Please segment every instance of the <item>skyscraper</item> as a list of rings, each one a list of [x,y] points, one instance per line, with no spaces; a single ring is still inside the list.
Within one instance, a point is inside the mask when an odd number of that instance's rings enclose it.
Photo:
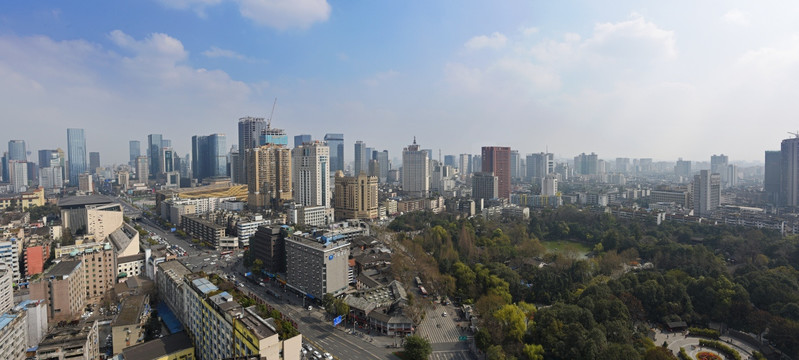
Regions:
[[[61,160],[57,150],[38,150],[38,162],[39,168],[61,166]]]
[[[224,177],[227,173],[227,147],[225,134],[213,134],[206,136],[198,136],[196,135],[192,137],[192,153],[191,160],[192,176],[200,182],[204,179],[210,177]]]
[[[784,206],[794,207],[799,206],[799,137],[784,139],[781,144],[781,192],[780,196]]]
[[[382,152],[377,152],[376,159],[378,166],[379,170],[377,175],[380,183],[385,183],[388,179],[388,173],[391,167],[390,165],[389,154],[387,150],[380,151]]]
[[[87,161],[86,142],[84,134],[84,129],[71,128],[67,129],[68,150],[69,172],[69,178],[70,186],[77,186],[78,184],[79,175],[85,173],[87,170]]]
[[[510,170],[510,147],[486,146],[482,148],[482,171],[492,173],[497,177],[499,198],[510,199],[510,189],[511,185]]]
[[[291,173],[291,154],[289,149],[284,146],[275,144],[268,144],[248,150],[247,156],[248,202],[249,207],[259,208],[270,206],[279,206],[283,201],[292,199]]]
[[[132,168],[133,167],[135,166],[136,158],[141,155],[140,141],[136,140],[132,140],[130,141],[129,142],[129,164]]]
[[[259,138],[262,132],[267,127],[264,118],[248,117],[239,118],[238,127],[238,144],[239,158],[238,175],[234,177],[238,183],[244,184],[248,183],[247,177],[248,175],[247,166],[249,163],[248,159],[246,158],[247,150],[255,148],[259,146]]]
[[[136,171],[138,182],[146,184],[148,182],[149,174],[149,158],[144,155],[139,155],[136,160]]]
[[[477,172],[472,174],[472,198],[475,200],[487,200],[499,197],[498,182],[497,176],[489,172]]]
[[[773,205],[780,205],[780,201],[781,161],[781,151],[765,151],[765,158],[764,183],[764,189],[767,194],[769,203]]]
[[[313,142],[307,141],[294,148],[291,152],[292,156],[292,162],[294,201],[304,206],[323,206],[327,208],[331,207],[331,202],[329,158],[329,148],[325,143],[317,141]]]
[[[337,171],[335,177],[335,189],[334,196],[335,220],[340,221],[350,219],[373,219],[378,217],[378,181],[377,177],[369,176],[364,173],[351,177],[345,177],[341,171]]]
[[[693,188],[693,204],[698,216],[708,216],[716,209],[717,209],[720,203],[720,174],[712,173],[708,170],[701,170],[699,175],[694,175]]]
[[[679,176],[686,177],[690,176],[692,174],[692,170],[691,161],[686,161],[681,158],[679,158],[675,166],[675,175]]]
[[[716,173],[720,175],[722,188],[727,188],[728,178],[728,156],[723,154],[719,155],[711,155],[711,173]]]
[[[91,174],[95,174],[96,173],[96,169],[101,166],[100,163],[100,153],[98,152],[89,152],[89,171],[87,171]]]
[[[558,184],[557,175],[553,174],[547,174],[542,180],[541,195],[546,196],[553,196],[557,194],[558,190]]]
[[[150,176],[154,176],[159,173],[159,158],[162,146],[162,134],[149,134],[148,137],[148,145],[149,167],[150,165],[149,172]]]
[[[325,135],[324,139],[328,146],[330,150],[330,170],[332,174],[339,170],[344,171],[344,135],[339,133],[329,133]]]
[[[428,197],[430,188],[430,173],[429,158],[426,151],[420,150],[420,146],[416,142],[415,136],[412,144],[403,149],[403,157],[402,180],[403,190],[413,196],[422,197]]]
[[[28,175],[27,162],[20,160],[8,160],[9,176],[9,181],[11,185],[14,192],[23,192],[27,190],[28,182]]]
[[[625,174],[629,172],[630,168],[630,159],[628,158],[616,158],[615,163],[616,161],[616,172],[618,173]]]
[[[294,136],[294,147],[296,148],[303,144],[304,143],[313,141],[311,135],[307,134],[300,134],[302,135],[298,135]]]
[[[444,165],[453,167],[454,168],[458,168],[458,164],[456,161],[456,156],[454,155],[445,155],[444,158]]]
[[[592,152],[591,154],[587,154],[583,153],[579,155],[574,158],[575,168],[575,173],[583,175],[595,175],[599,174],[599,162],[598,155]]]
[[[518,150],[511,150],[510,155],[510,175],[511,179],[521,178],[521,174],[520,170],[521,164],[521,160],[520,155]]]
[[[460,154],[459,157],[459,161],[458,168],[461,175],[463,177],[467,175],[472,173],[472,155],[470,154]]]
[[[8,161],[12,160],[21,161],[27,161],[26,145],[24,140],[10,140],[8,144]]]
[[[359,140],[354,143],[354,163],[353,172],[355,176],[359,175],[361,172],[368,173],[368,165],[369,157],[368,157],[365,143]]]
[[[543,179],[545,176],[554,172],[554,155],[551,153],[546,153],[542,152],[540,153],[527,154],[526,159],[526,176],[529,180],[534,181],[537,179]]]

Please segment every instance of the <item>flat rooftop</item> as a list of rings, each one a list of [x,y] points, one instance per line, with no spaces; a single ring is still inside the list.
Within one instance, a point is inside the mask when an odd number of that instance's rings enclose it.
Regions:
[[[121,310],[114,320],[111,326],[122,326],[138,324],[140,323],[139,316],[143,311],[144,307],[145,296],[141,295],[135,295],[128,298],[123,302]]]
[[[72,273],[82,262],[78,260],[68,260],[66,261],[62,261],[54,266],[45,274],[44,279],[50,276],[61,277],[66,276]]]
[[[109,204],[115,202],[110,198],[103,195],[88,195],[84,196],[74,196],[66,197],[59,199],[58,204],[58,208],[69,208],[82,207],[87,205],[102,204]]]
[[[147,360],[161,358],[174,353],[194,347],[186,331],[176,333],[123,349],[124,360]]]

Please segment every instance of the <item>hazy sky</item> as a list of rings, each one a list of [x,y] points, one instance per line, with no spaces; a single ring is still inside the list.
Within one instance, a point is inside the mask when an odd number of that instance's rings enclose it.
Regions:
[[[85,127],[89,151],[100,151],[104,164],[128,161],[128,139],[146,140],[147,133],[162,133],[181,155],[190,152],[190,136],[225,132],[230,147],[236,140],[237,119],[246,115],[268,117],[275,97],[279,99],[272,123],[292,135],[308,133],[319,139],[327,132],[344,132],[348,162],[355,139],[395,155],[416,136],[422,148],[442,149],[443,154],[478,153],[482,145],[506,145],[525,153],[542,151],[547,147],[560,158],[592,151],[607,159],[619,156],[708,161],[711,154],[724,153],[732,160],[763,160],[763,150],[778,149],[780,140],[799,127],[799,3],[792,1],[461,1],[189,0],[83,1],[2,1],[0,13],[0,149],[11,139],[25,139],[31,151],[59,146],[65,149],[67,127]]]

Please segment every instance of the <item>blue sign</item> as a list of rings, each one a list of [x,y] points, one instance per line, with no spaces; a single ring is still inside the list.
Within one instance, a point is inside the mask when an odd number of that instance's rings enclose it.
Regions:
[[[342,322],[342,316],[340,315],[333,319],[333,326],[336,326]]]
[[[173,229],[172,227],[170,231],[172,232],[175,232],[177,229],[173,227]]]
[[[328,256],[328,260],[333,260],[334,256],[334,254],[333,256],[332,254]]]

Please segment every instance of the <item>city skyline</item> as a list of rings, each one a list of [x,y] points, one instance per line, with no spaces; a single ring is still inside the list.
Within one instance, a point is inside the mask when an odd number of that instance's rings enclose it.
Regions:
[[[479,154],[481,146],[507,146],[523,154],[550,150],[558,159],[595,151],[603,160],[618,157],[702,160],[722,152],[734,161],[763,161],[763,151],[772,150],[797,127],[787,115],[798,109],[790,97],[795,87],[791,74],[799,63],[795,19],[799,9],[791,3],[775,3],[766,8],[745,2],[653,3],[642,5],[636,2],[559,4],[513,1],[486,4],[465,2],[456,9],[442,3],[373,4],[314,1],[282,7],[271,1],[157,1],[75,4],[50,1],[0,4],[0,46],[7,51],[0,55],[0,104],[7,110],[3,142],[22,138],[30,151],[67,147],[64,128],[84,128],[89,151],[101,153],[108,164],[129,162],[125,141],[146,141],[148,133],[162,134],[179,154],[190,152],[192,135],[218,133],[235,134],[239,117],[270,117],[273,100],[278,97],[272,123],[292,135],[308,134],[321,141],[325,133],[345,133],[347,163],[355,139],[399,154],[412,137],[445,154]]]

